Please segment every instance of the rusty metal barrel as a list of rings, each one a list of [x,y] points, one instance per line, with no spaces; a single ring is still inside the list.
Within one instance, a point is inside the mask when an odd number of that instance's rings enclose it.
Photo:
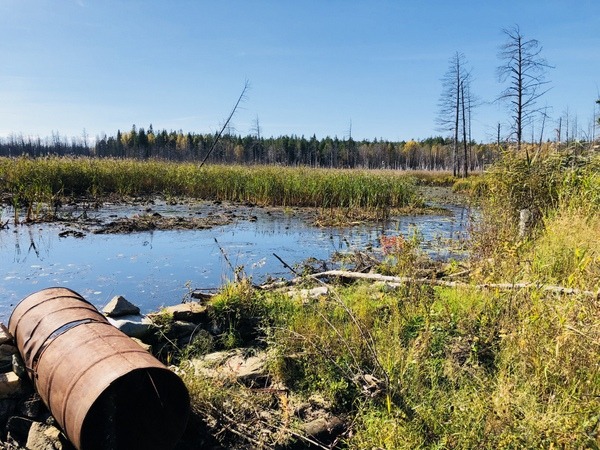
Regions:
[[[80,450],[111,449],[170,449],[180,440],[186,426],[190,407],[188,391],[180,378],[130,338],[111,325],[95,307],[74,291],[60,287],[41,290],[23,299],[15,308],[9,320],[9,329],[13,335],[35,388],[71,442]]]

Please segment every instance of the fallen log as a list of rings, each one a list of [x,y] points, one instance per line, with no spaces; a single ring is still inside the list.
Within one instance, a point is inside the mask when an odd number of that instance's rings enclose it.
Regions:
[[[596,292],[591,291],[552,285],[546,285],[539,283],[495,283],[471,284],[463,282],[424,278],[417,278],[393,276],[384,275],[373,273],[365,273],[337,270],[331,270],[310,275],[308,278],[320,279],[332,277],[336,278],[355,279],[384,282],[392,285],[417,284],[423,284],[448,287],[469,287],[477,289],[520,290],[525,289],[535,289],[547,292],[569,295],[579,295],[596,299],[600,299],[600,291]],[[297,278],[290,281],[294,285],[303,279]]]

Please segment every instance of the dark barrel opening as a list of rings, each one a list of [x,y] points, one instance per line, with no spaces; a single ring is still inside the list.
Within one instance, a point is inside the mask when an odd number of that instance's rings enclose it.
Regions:
[[[98,398],[91,407],[83,423],[81,431],[81,448],[86,450],[165,449],[174,447],[173,436],[181,436],[187,423],[189,396],[187,390],[179,378],[172,372],[151,368],[145,368],[132,371],[114,381]]]

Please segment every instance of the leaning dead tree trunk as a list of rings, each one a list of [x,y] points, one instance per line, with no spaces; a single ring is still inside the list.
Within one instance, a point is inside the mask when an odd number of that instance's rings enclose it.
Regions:
[[[222,127],[216,135],[214,140],[209,150],[199,165],[200,169],[205,163],[212,152],[216,146],[221,137],[223,133],[227,128],[230,122],[238,108],[240,103],[245,97],[247,91],[249,87],[249,82],[246,80],[244,87],[238,99],[225,122]]]

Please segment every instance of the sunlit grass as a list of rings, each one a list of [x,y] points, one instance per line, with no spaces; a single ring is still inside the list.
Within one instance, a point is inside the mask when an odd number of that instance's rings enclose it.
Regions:
[[[1,158],[0,163],[0,190],[23,202],[50,201],[59,196],[105,198],[111,196],[147,196],[151,195],[184,196],[197,199],[242,202],[288,207],[303,206],[323,208],[362,208],[376,210],[418,205],[422,203],[415,191],[416,182],[414,178],[398,172],[388,171],[294,168],[270,166],[207,166],[200,168],[197,164],[172,162],[105,159],[49,158],[40,159],[20,158],[15,159]]]
[[[544,228],[537,240],[528,247],[525,253],[526,260],[531,261],[527,276],[536,281],[540,280],[549,284],[555,284],[583,289],[598,290],[600,286],[600,240],[592,237],[600,237],[600,214],[590,214],[586,211],[578,208],[565,208],[547,217],[544,222]]]
[[[434,287],[408,284],[395,289],[370,283],[336,287],[326,295],[308,302],[276,293],[263,294],[255,299],[265,303],[264,339],[279,357],[271,367],[273,376],[283,381],[294,394],[307,396],[317,392],[331,400],[352,425],[343,442],[350,449],[435,449],[600,448],[600,303],[588,296],[555,294],[542,290],[483,289],[468,284],[457,287]],[[598,289],[600,270],[598,239],[600,232],[596,160],[576,163],[552,154],[550,160],[533,162],[539,167],[525,168],[517,160],[496,168],[485,181],[490,198],[483,202],[484,226],[476,235],[479,257],[471,261],[471,284],[481,284],[490,279],[506,282],[531,281],[544,285],[557,284],[591,290]],[[391,259],[377,269],[409,276],[419,268],[404,240],[381,241]],[[536,209],[536,221],[526,236],[518,236],[516,218],[523,205]],[[366,390],[360,381],[367,373],[380,381],[374,390]]]
[[[597,356],[600,351],[600,306],[586,299],[538,292],[495,292],[464,287],[458,288],[411,286],[389,289],[373,284],[330,287],[329,293],[309,302],[277,292],[256,292],[243,283],[226,289],[215,300],[215,319],[227,330],[226,322],[239,320],[251,308],[253,317],[261,316],[261,341],[267,343],[272,360],[269,369],[272,379],[285,385],[291,400],[320,395],[333,405],[335,413],[347,416],[352,429],[344,439],[345,447],[353,449],[375,448],[396,449],[435,448],[593,448],[597,444],[600,403],[600,372],[597,366]],[[211,382],[190,377],[186,379],[196,396],[200,415],[223,402],[218,380]],[[364,375],[373,376],[378,385],[364,387]],[[240,414],[253,400],[244,397],[245,406],[230,410]]]

